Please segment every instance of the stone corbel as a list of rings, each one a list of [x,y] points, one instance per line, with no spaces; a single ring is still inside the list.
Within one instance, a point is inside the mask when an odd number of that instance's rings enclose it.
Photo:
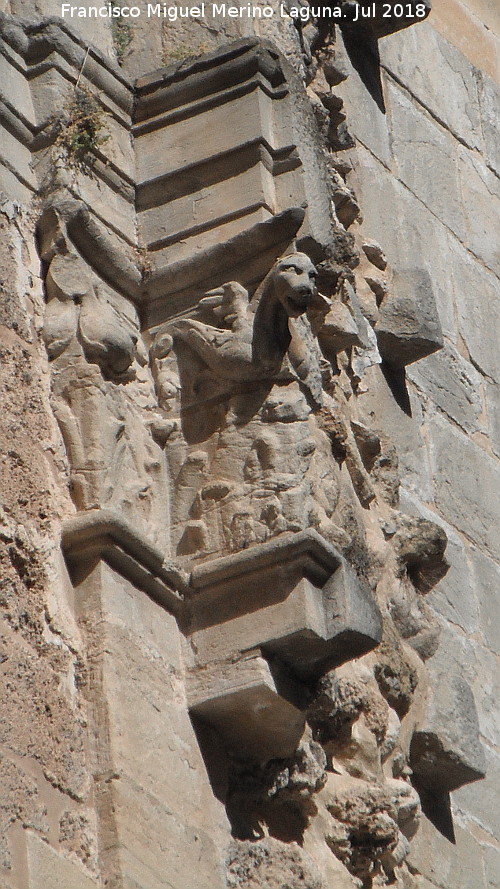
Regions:
[[[443,337],[431,280],[427,270],[419,268],[410,268],[400,271],[394,271],[390,291],[383,299],[379,308],[379,316],[375,327],[379,352],[388,364],[400,368],[426,357],[443,347]]]
[[[306,712],[300,699],[300,691],[287,672],[274,663],[266,661],[260,651],[244,655],[236,661],[211,664],[201,669],[193,669],[188,673],[187,682],[188,706],[191,714],[212,726],[224,741],[226,747],[245,760],[262,761],[290,756],[295,752],[305,727]]]
[[[216,728],[228,747],[236,746],[243,756],[273,758],[294,751],[306,723],[302,681],[315,678],[329,667],[362,655],[376,647],[381,638],[381,620],[376,604],[358,582],[339,553],[313,530],[282,535],[264,544],[197,566],[190,576],[162,556],[162,552],[133,528],[124,518],[108,508],[83,511],[65,523],[62,535],[62,547],[72,581],[78,586],[101,560],[175,616],[196,651],[197,663],[188,674],[188,699],[191,712]]]
[[[464,785],[484,778],[486,766],[484,750],[480,742],[478,718],[473,693],[467,682],[459,676],[442,674],[432,677],[432,689],[425,716],[413,734],[410,749],[410,764],[415,778],[421,788],[433,797],[449,793]]]
[[[315,677],[325,669],[362,655],[373,649],[381,640],[381,620],[377,606],[337,550],[313,530],[282,534],[268,542],[197,566],[189,576],[171,561],[125,519],[111,509],[90,509],[79,513],[65,522],[62,534],[62,547],[72,580],[77,585],[100,559],[160,603],[180,620],[185,632],[194,642],[201,664],[221,660],[232,651],[247,651],[260,646],[271,657],[277,656],[300,680]]]
[[[201,663],[221,659],[231,651],[244,651],[259,646],[268,654],[279,657],[302,680],[318,675],[329,666],[334,666],[372,650],[381,639],[381,623],[377,606],[352,573],[342,556],[313,529],[281,535],[265,543],[198,566],[192,571],[188,605],[190,620],[187,631],[195,646]]]
[[[193,570],[186,603],[188,618],[186,630],[196,652],[197,665],[188,674],[188,702],[191,713],[215,728],[228,748],[239,757],[261,760],[291,755],[296,748],[304,728],[306,712],[302,682],[316,678],[326,669],[362,655],[376,647],[381,638],[381,621],[377,606],[350,570],[341,555],[313,529],[291,534],[283,534],[264,544],[200,565]]]

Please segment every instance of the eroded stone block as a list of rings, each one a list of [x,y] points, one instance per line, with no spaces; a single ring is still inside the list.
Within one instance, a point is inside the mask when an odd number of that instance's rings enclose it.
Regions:
[[[189,603],[190,619],[188,631],[202,663],[223,658],[229,651],[249,649],[258,646],[280,658],[299,676],[310,676],[321,671],[326,665],[338,664],[372,649],[380,639],[380,620],[377,607],[337,551],[314,530],[290,534],[283,534],[268,542],[195,568],[192,575],[193,594]]]
[[[500,475],[496,461],[481,448],[443,419],[436,417],[430,425],[431,433],[434,485],[436,503],[447,521],[463,531],[494,558],[500,556],[500,543],[498,531],[500,512],[497,493],[499,488]]]
[[[418,27],[408,29],[397,38],[390,38],[379,43],[382,64],[401,82],[408,85],[413,95],[453,132],[473,148],[481,149],[481,131],[478,101],[478,88],[474,68],[461,52],[432,27],[428,20]]]
[[[291,756],[296,749],[305,726],[305,714],[299,709],[297,690],[291,680],[286,680],[282,671],[273,671],[269,663],[259,655],[252,655],[231,663],[223,663],[190,671],[188,682],[188,705],[191,712],[205,721],[217,730],[236,757],[244,759],[248,758],[263,762],[270,759]]]
[[[397,366],[404,366],[432,354],[443,346],[443,338],[430,276],[424,269],[408,269],[395,272],[390,291],[381,304],[379,318],[375,327],[378,345],[381,355],[387,363]]]
[[[411,367],[407,375],[430,400],[466,431],[472,433],[484,428],[481,421],[482,405],[482,390],[483,380],[481,374],[452,347],[448,345],[445,349],[423,362]]]
[[[451,136],[424,113],[420,106],[410,99],[406,92],[389,81],[387,85],[387,98],[391,121],[392,135],[391,146],[398,173],[398,177],[429,210],[460,238],[464,238],[465,222],[458,177],[456,144]]]
[[[467,683],[460,676],[440,674],[433,683],[432,696],[427,716],[422,724],[413,734],[410,751],[410,760],[414,775],[423,786],[435,793],[439,790],[445,793],[484,777],[486,764],[483,750],[479,740],[479,729],[476,709],[472,691]]]

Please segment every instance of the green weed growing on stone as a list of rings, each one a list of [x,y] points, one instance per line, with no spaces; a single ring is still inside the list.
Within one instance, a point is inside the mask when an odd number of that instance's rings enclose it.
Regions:
[[[112,37],[117,59],[119,65],[122,65],[126,52],[132,40],[132,28],[129,22],[124,21],[120,16],[111,18],[111,27]],[[119,6],[118,0],[111,0],[111,6],[113,9]]]
[[[62,149],[67,162],[83,172],[90,172],[94,161],[94,153],[109,139],[109,135],[105,132],[105,124],[106,114],[90,91],[83,87],[76,86],[73,94],[66,106],[57,142]]]
[[[164,65],[171,65],[177,62],[180,62],[190,58],[194,58],[205,53],[209,52],[211,48],[207,42],[203,41],[198,46],[188,45],[183,43],[178,45],[164,48],[162,59]]]

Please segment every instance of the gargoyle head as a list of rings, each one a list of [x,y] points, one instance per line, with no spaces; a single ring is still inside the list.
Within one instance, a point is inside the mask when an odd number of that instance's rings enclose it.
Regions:
[[[313,306],[317,295],[316,284],[317,270],[308,256],[302,253],[296,253],[285,257],[277,262],[271,274],[276,296],[284,307],[289,317],[298,317],[306,312],[308,308]]]

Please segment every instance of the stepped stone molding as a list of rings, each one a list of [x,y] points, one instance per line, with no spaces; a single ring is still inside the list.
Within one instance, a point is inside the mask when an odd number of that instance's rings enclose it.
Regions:
[[[182,594],[188,587],[188,577],[172,564],[165,561],[163,552],[138,533],[123,517],[110,510],[90,510],[79,514],[64,524],[61,543],[68,567],[76,584],[82,579],[79,573],[82,569],[88,572],[101,559],[128,580],[147,593],[174,615],[180,615],[182,606]]]
[[[137,83],[134,135],[138,155],[137,208],[142,235],[161,281],[161,268],[184,259],[194,260],[197,253],[236,235],[288,208],[290,193],[301,205],[305,198],[295,172],[301,165],[290,126],[290,93],[276,49],[250,38],[178,69],[139,79]]]

